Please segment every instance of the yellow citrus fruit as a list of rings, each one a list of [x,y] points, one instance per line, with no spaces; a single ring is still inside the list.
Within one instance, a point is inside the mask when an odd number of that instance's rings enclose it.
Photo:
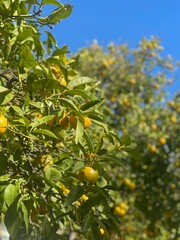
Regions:
[[[152,124],[151,127],[154,131],[155,130],[157,129],[157,125],[156,124]]]
[[[104,235],[105,232],[103,228],[100,228],[99,230],[101,235]]]
[[[83,125],[85,129],[89,127],[91,123],[91,119],[88,117],[84,117],[83,121]]]
[[[172,123],[176,123],[177,121],[177,117],[176,116],[172,116],[170,119],[170,120]]]
[[[160,145],[162,145],[166,144],[166,139],[164,137],[160,137],[159,141]]]
[[[2,134],[6,132],[7,128],[7,123],[8,125],[7,119],[4,115],[0,114],[0,134]]]
[[[86,180],[87,181],[94,184],[98,179],[99,176],[98,171],[93,169],[92,167],[87,166],[85,167],[79,171],[79,179],[82,181]]]
[[[149,148],[150,152],[155,153],[157,152],[157,150],[156,146],[152,145],[149,145]]]
[[[53,158],[51,154],[44,154],[44,156],[43,154],[39,160],[39,164],[43,165],[44,166],[53,164]]]
[[[122,201],[119,205],[119,207],[121,207],[123,209],[127,210],[128,208],[127,204],[123,202]]]
[[[68,125],[69,120],[67,115],[64,115],[59,121],[59,125],[64,129],[65,129],[69,126]]]
[[[124,180],[124,184],[127,186],[132,190],[134,190],[136,186],[135,183],[130,180],[131,179],[125,178]]]
[[[130,78],[132,79],[129,79],[129,83],[132,85],[135,85],[136,84],[136,80],[134,78]]]
[[[121,206],[116,206],[114,209],[114,213],[118,215],[122,216],[126,214],[126,210],[120,207]]]
[[[87,201],[88,199],[87,195],[83,194],[80,199],[81,204],[82,203]]]

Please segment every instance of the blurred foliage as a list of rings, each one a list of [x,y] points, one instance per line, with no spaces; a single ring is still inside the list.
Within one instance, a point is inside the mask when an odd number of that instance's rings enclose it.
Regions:
[[[125,161],[125,168],[118,167],[113,164],[106,166],[106,169],[119,189],[119,193],[111,191],[112,196],[115,200],[116,207],[115,212],[119,216],[121,224],[120,226],[121,238],[116,238],[126,240],[148,239],[175,240],[180,239],[180,129],[180,92],[174,93],[174,97],[170,100],[168,92],[172,83],[176,80],[174,71],[177,67],[170,56],[163,58],[161,53],[164,49],[160,44],[159,39],[153,37],[152,39],[147,39],[143,38],[136,49],[129,49],[126,44],[118,45],[111,44],[105,49],[97,44],[96,42],[89,47],[79,50],[80,59],[79,70],[82,75],[88,75],[101,81],[100,85],[103,92],[101,96],[107,99],[104,106],[104,111],[106,123],[110,125],[113,129],[123,135],[126,142],[131,141],[124,135],[130,135],[132,141],[136,143],[136,150],[130,150],[130,156],[120,152],[118,154]],[[114,153],[117,154],[117,150],[121,146],[117,144],[113,148]],[[129,208],[118,207],[122,202],[126,204]],[[115,239],[114,235],[111,239]]]

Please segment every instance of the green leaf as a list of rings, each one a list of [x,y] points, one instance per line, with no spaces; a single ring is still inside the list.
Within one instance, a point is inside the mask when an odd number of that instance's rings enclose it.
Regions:
[[[73,203],[81,197],[83,193],[83,188],[78,186],[74,186],[71,190],[67,197],[65,203],[64,201],[64,205],[65,207]]]
[[[11,184],[7,185],[7,186],[4,191],[4,200],[8,206],[10,206],[16,198],[19,193],[19,184],[13,185],[15,184]]]
[[[76,115],[80,117],[81,118],[82,118],[81,113],[80,115],[79,110],[72,100],[63,98],[59,98],[60,101],[63,106],[70,107]]]
[[[118,165],[120,166],[124,166],[124,165],[123,161],[119,158],[113,155],[103,155],[102,160],[103,161],[112,161]]]
[[[78,162],[80,161],[76,162],[73,168],[72,172],[75,173],[85,166],[83,162]]]
[[[5,182],[10,180],[10,174],[8,174],[0,176],[0,182]]]
[[[94,152],[94,144],[93,140],[89,134],[88,133],[87,134],[85,130],[84,133],[84,137],[88,146],[90,152]]]
[[[85,98],[92,100],[96,100],[98,99],[95,95],[88,91],[79,89],[73,89],[75,90],[70,90],[65,92],[64,94],[67,95],[73,95],[71,96],[77,95],[82,97]],[[71,81],[73,81],[72,79]]]
[[[23,45],[20,49],[19,60],[19,65],[20,67],[24,67],[31,68],[36,66],[36,62],[34,58],[32,53],[31,52],[30,48],[26,45],[24,47]]]
[[[101,200],[101,195],[100,193],[96,193],[91,197],[82,205],[81,204],[79,211],[80,209],[81,215],[82,216],[88,212],[90,211],[93,206],[99,205],[99,204]]]
[[[91,228],[93,235],[93,239],[91,240],[102,239],[102,236],[99,230],[98,224],[94,222],[91,227]]]
[[[82,105],[81,108],[82,111],[88,111],[86,110],[91,111],[98,109],[103,103],[103,100],[94,100],[90,101]]]
[[[84,130],[83,124],[78,120],[77,121],[76,131],[75,140],[76,145],[78,142],[81,142],[83,136]]]
[[[58,139],[56,135],[51,131],[47,129],[34,129],[32,133],[43,134],[48,136],[51,137]]]
[[[48,165],[44,168],[44,175],[45,183],[46,181],[47,185],[52,186],[54,186],[57,182],[61,180],[62,176],[59,170],[55,168]]]
[[[73,7],[71,5],[67,4],[65,5],[62,7],[62,6],[56,9],[47,17],[49,25],[50,24],[55,24],[59,22],[59,21],[68,17],[69,17],[72,11]]]
[[[28,126],[34,128],[41,125],[46,123],[54,118],[54,115],[48,115],[50,116],[46,116],[41,118],[34,118],[34,122],[33,122]]]
[[[43,0],[42,3],[43,5],[48,4],[56,6],[63,7],[63,3],[62,5],[59,1],[53,0]]]
[[[129,147],[122,147],[120,148],[123,152],[124,151],[130,154],[133,158],[137,159],[141,159],[142,157],[139,151],[136,149]]]
[[[25,224],[26,229],[26,233],[28,233],[29,223],[28,212],[26,207],[24,203],[22,201],[21,203],[21,207],[23,214],[23,220]]]
[[[77,87],[83,85],[90,83],[94,83],[96,80],[93,79],[88,77],[77,77],[79,78],[75,78],[70,81],[67,86],[69,89],[72,89]]]
[[[74,162],[72,158],[68,157],[69,158],[65,158],[62,162],[61,160],[57,163],[59,163],[59,168],[61,171],[65,171],[72,167]]]
[[[89,214],[86,214],[84,222],[82,225],[81,231],[84,232],[86,232],[92,225],[94,221],[94,217],[92,213],[87,213]]]
[[[6,88],[1,86],[0,87],[0,105],[5,105],[12,100],[14,96],[12,92]]]
[[[16,236],[23,221],[23,218],[21,213],[18,209],[17,211],[17,207],[18,197],[13,203],[7,210],[5,216],[5,220],[4,218],[5,225],[9,234],[10,234],[11,239],[15,239]]]
[[[8,159],[6,155],[1,150],[0,153],[0,175],[1,175],[3,176],[0,176],[0,183],[2,181],[2,177],[6,176],[8,175],[2,175],[4,173],[6,173],[8,163]]]
[[[57,47],[57,44],[55,39],[51,33],[47,31],[46,30],[47,38],[46,42],[47,46],[48,54],[50,53],[54,45],[55,46]]]
[[[123,146],[129,146],[131,143],[131,139],[129,135],[126,135],[120,138],[121,146],[125,145]]]

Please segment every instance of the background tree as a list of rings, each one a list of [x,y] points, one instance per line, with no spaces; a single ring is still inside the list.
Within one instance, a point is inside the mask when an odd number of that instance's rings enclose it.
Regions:
[[[110,44],[106,50],[96,43],[89,47],[81,49],[79,53],[80,57],[80,65],[79,69],[81,73],[99,79],[104,93],[104,97],[108,99],[105,105],[104,110],[106,117],[106,122],[122,135],[130,135],[132,140],[136,143],[138,152],[132,151],[131,157],[121,153],[119,153],[125,162],[125,170],[112,165],[114,170],[111,174],[114,181],[119,187],[119,194],[114,195],[117,206],[120,204],[121,209],[117,208],[115,212],[120,215],[122,239],[179,239],[180,235],[180,219],[178,213],[180,209],[179,201],[180,197],[179,192],[180,188],[179,177],[180,170],[179,166],[180,134],[180,95],[177,91],[171,101],[168,94],[168,87],[174,80],[174,71],[175,67],[171,58],[172,57],[162,58],[160,52],[164,49],[160,45],[158,39],[154,38],[148,40],[143,38],[136,49],[128,49],[127,44],[117,45]],[[123,212],[121,205],[122,201],[126,206]],[[114,146],[115,154],[118,146]]]
[[[1,218],[10,234],[10,239],[69,239],[72,233],[80,239],[94,239],[109,238],[111,231],[119,232],[119,219],[113,212],[115,201],[109,191],[110,189],[117,190],[116,183],[107,172],[112,168],[108,165],[110,161],[122,165],[121,159],[110,153],[113,145],[120,144],[123,151],[130,151],[125,147],[130,146],[130,142],[111,131],[109,127],[104,121],[101,93],[96,79],[79,75],[77,70],[78,58],[69,58],[67,46],[59,48],[49,29],[54,25],[71,14],[72,6],[68,4],[62,4],[56,0],[28,1],[7,0],[9,1],[0,1],[0,134],[0,203]],[[42,14],[43,10],[49,3],[55,8],[47,17]]]

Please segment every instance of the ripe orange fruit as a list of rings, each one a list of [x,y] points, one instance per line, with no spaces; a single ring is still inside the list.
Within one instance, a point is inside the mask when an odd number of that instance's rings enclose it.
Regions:
[[[160,145],[162,145],[166,144],[166,139],[164,137],[160,137],[159,141]]]
[[[87,181],[94,184],[97,180],[99,176],[99,175],[98,171],[93,169],[92,167],[87,166],[83,168],[79,171],[79,179],[82,181],[86,180]]]
[[[88,117],[84,117],[83,121],[83,125],[85,129],[89,127],[91,123],[91,119]]]
[[[69,120],[67,115],[65,113],[64,115],[59,121],[59,125],[64,129],[65,129],[69,126],[68,125]]]
[[[2,134],[6,132],[7,128],[7,123],[8,125],[7,119],[4,115],[0,114],[0,134]]]
[[[76,129],[77,124],[78,116],[77,116],[73,114],[72,115],[71,113],[70,118],[69,120],[72,128]]]

